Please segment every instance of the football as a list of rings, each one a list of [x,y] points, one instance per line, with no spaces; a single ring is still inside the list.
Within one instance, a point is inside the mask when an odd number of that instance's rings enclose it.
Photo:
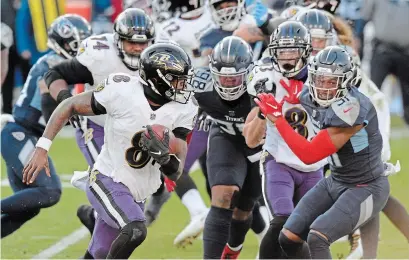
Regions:
[[[157,137],[158,139],[163,140],[164,136],[164,132],[167,128],[169,131],[169,149],[171,154],[175,154],[177,153],[181,150],[181,146],[183,143],[183,141],[175,137],[172,131],[166,127],[162,125],[156,124],[152,125],[151,126],[153,131]],[[150,136],[147,129],[146,129],[144,133],[150,140]]]

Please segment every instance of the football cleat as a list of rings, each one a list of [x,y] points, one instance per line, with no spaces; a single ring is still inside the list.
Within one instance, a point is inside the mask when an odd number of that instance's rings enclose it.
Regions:
[[[359,230],[356,230],[354,233],[349,235],[348,238],[350,246],[350,252],[346,259],[358,259],[362,258],[363,254],[363,250],[362,243]]]
[[[178,247],[182,247],[183,248],[193,243],[193,241],[201,235],[203,231],[206,218],[209,211],[209,209],[207,209],[207,210],[193,217],[190,222],[177,236],[174,241],[174,245]]]
[[[229,245],[227,243],[222,253],[221,259],[237,259],[242,249],[242,247],[238,250],[236,251],[231,249]]]
[[[91,235],[92,235],[95,225],[95,219],[94,210],[91,206],[87,205],[81,205],[77,210],[77,216],[83,225],[90,231]]]
[[[157,218],[162,207],[169,199],[171,195],[165,188],[164,191],[159,195],[155,196],[151,196],[146,206],[145,210],[146,226],[149,227]]]

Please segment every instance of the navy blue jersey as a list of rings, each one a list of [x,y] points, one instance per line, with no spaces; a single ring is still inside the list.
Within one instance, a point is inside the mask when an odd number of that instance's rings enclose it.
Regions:
[[[13,117],[15,118],[16,122],[35,133],[41,135],[45,128],[46,123],[42,115],[40,90],[38,86],[38,83],[49,69],[65,59],[54,52],[50,52],[42,57],[34,64],[29,73],[20,95],[13,109]]]
[[[328,158],[332,175],[336,180],[346,183],[365,183],[375,179],[384,173],[384,165],[381,158],[382,144],[382,137],[379,130],[376,110],[368,97],[367,97],[353,86],[347,95],[326,108],[318,106],[313,101],[309,93],[308,88],[304,89],[300,97],[301,104],[305,107],[317,132],[321,129],[333,127],[342,128],[346,128],[361,125],[365,125],[362,129],[350,138],[350,140],[336,153],[332,155]]]

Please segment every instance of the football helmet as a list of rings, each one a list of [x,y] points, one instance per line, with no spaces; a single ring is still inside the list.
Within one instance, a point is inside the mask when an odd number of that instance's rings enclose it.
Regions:
[[[322,107],[328,107],[334,102],[340,99],[346,95],[353,83],[354,77],[354,67],[351,56],[342,47],[336,46],[329,46],[319,52],[310,62],[308,68],[309,92],[313,100]]]
[[[47,33],[48,35],[47,46],[54,51],[59,54],[66,58],[70,58],[75,57],[79,48],[80,43],[85,39],[92,35],[92,31],[91,26],[86,19],[81,16],[74,14],[67,14],[56,18],[50,26]]]
[[[334,37],[333,32],[333,25],[329,18],[326,14],[319,10],[313,9],[309,10],[306,10],[297,15],[297,21],[299,21],[306,27],[307,27],[311,35],[312,46],[313,50],[313,56],[319,51],[323,49],[328,46],[332,45]]]
[[[149,16],[142,9],[136,8],[129,8],[119,14],[114,23],[114,40],[117,47],[119,56],[127,67],[132,70],[136,70],[138,69],[140,53],[127,53],[124,48],[124,41],[143,44],[151,44],[155,36],[155,31],[154,27],[153,22]]]
[[[246,80],[252,64],[253,54],[250,45],[240,38],[235,36],[230,36],[225,38],[216,45],[210,56],[210,69],[215,89],[221,98],[228,101],[235,100],[242,96],[247,90]]]
[[[354,79],[352,83],[354,86],[359,87],[362,80],[361,61],[361,60],[358,53],[352,47],[345,45],[338,45],[342,48],[347,51],[347,53],[351,56],[353,65],[354,65]]]
[[[139,74],[145,85],[149,87],[148,95],[152,97],[158,98],[163,101],[173,101],[185,104],[187,103],[190,97],[192,88],[190,86],[193,74],[193,71],[190,58],[186,52],[178,45],[168,42],[163,43],[156,43],[145,49],[141,54],[140,59]]]
[[[311,37],[306,27],[298,21],[287,21],[280,24],[270,38],[270,43],[268,47],[274,69],[283,74],[284,77],[294,77],[307,65],[308,59],[311,52]]]
[[[209,0],[209,4],[211,13],[213,20],[222,30],[229,31],[233,31],[237,29],[245,13],[245,4],[244,0]],[[229,3],[230,6],[222,8],[222,4]]]

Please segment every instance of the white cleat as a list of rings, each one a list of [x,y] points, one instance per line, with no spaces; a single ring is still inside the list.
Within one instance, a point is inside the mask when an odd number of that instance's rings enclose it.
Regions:
[[[175,246],[184,248],[187,245],[193,244],[193,241],[201,235],[203,231],[206,218],[209,211],[209,209],[207,209],[207,210],[193,217],[189,224],[178,234],[174,241]]]

